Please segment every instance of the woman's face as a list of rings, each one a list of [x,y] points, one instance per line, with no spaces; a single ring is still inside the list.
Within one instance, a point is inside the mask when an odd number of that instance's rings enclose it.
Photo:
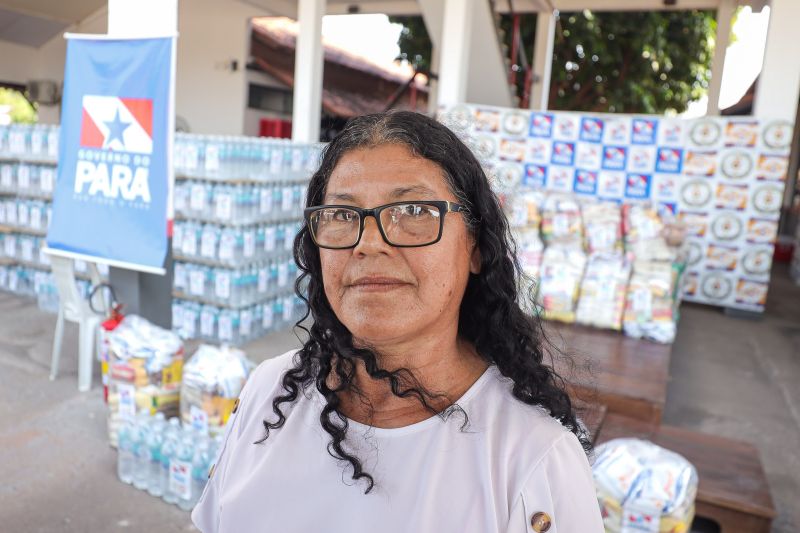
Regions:
[[[357,339],[375,346],[400,343],[430,334],[439,335],[450,329],[457,330],[459,308],[470,272],[476,272],[479,267],[478,253],[473,253],[473,240],[460,213],[451,212],[445,215],[441,240],[433,245],[413,248],[392,247],[384,241],[373,217],[366,217],[362,238],[355,248],[339,250],[320,249],[320,255],[325,293],[336,315]],[[334,169],[328,183],[323,203],[372,208],[397,201],[430,200],[458,201],[447,185],[442,169],[435,163],[413,155],[405,145],[388,144],[372,148],[356,149],[345,154]]]

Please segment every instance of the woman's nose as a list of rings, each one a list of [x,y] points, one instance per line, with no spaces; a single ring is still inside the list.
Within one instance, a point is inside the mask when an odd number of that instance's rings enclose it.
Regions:
[[[364,229],[360,240],[355,249],[355,253],[373,253],[377,251],[386,251],[386,249],[390,247],[384,240],[380,232],[377,221],[375,217],[366,217],[364,224]]]

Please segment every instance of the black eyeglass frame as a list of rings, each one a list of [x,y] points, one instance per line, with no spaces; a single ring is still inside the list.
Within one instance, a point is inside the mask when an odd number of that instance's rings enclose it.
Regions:
[[[370,216],[375,218],[378,229],[385,243],[393,247],[412,248],[432,245],[440,241],[442,237],[445,217],[448,212],[468,212],[466,206],[448,201],[409,200],[390,203],[368,209],[347,205],[337,204],[313,206],[304,209],[304,218],[310,235],[313,241],[318,247],[328,249],[348,249],[356,247],[362,239],[366,218]],[[395,206],[409,204],[417,204],[431,206],[438,208],[441,214],[439,228],[436,240],[423,244],[402,245],[391,243],[385,232],[380,219],[380,215],[383,210]],[[354,244],[347,246],[341,246],[337,247],[320,245],[312,228],[311,217],[317,210],[339,208],[352,210],[359,215],[359,231],[357,239]]]

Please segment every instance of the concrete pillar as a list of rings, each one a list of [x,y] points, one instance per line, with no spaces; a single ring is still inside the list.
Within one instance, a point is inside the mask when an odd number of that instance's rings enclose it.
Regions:
[[[770,6],[770,15],[763,64],[756,88],[753,115],[766,119],[781,119],[794,122],[798,117],[798,98],[800,98],[800,57],[795,51],[797,47],[797,23],[800,19],[800,3],[796,0],[772,0]],[[794,148],[790,156],[787,184],[784,195],[783,206],[788,209],[791,205],[794,193],[797,173],[800,166],[800,150]],[[800,131],[796,122],[792,146],[796,147],[800,141]]]
[[[772,0],[770,6],[770,16],[763,65],[759,78],[755,96],[754,115],[766,118],[778,118],[793,121],[796,116],[800,91],[800,57],[797,53],[797,25],[800,20],[800,3],[796,0]]]
[[[319,142],[321,117],[323,72],[322,21],[326,8],[326,0],[298,0],[298,34],[296,46],[294,79],[292,127],[292,140],[299,142]]]
[[[437,114],[438,106],[439,81],[430,77],[428,84],[428,113],[431,115]],[[430,67],[432,75],[438,75],[440,62],[439,59],[439,49],[437,45],[432,44],[431,62]]]
[[[162,327],[170,329],[172,325],[172,296],[174,265],[170,238],[167,245],[167,256],[165,260],[166,275],[150,274],[113,267],[109,270],[109,282],[114,288],[118,300],[125,305],[124,312],[128,314],[137,314]],[[108,34],[112,36],[125,37],[159,37],[178,34],[178,0],[108,0]],[[172,218],[172,199],[168,203],[168,218]],[[174,109],[175,80],[173,79],[171,94]],[[169,130],[174,132],[174,115],[170,120]],[[173,62],[177,52],[173,49]]]
[[[439,61],[438,100],[439,105],[452,105],[466,102],[469,67],[469,56],[471,32],[466,30],[472,27],[473,8],[471,0],[444,0],[444,11]]]
[[[736,4],[735,0],[721,0],[716,13],[717,27],[715,39],[715,47],[711,67],[711,77],[708,89],[708,96],[707,115],[719,115],[720,111],[719,105],[719,101],[723,71],[726,53],[730,38],[731,22],[736,8]]]
[[[536,31],[532,81],[529,104],[530,109],[545,111],[548,107],[549,93],[551,83],[552,61],[557,11],[537,13],[537,23]]]
[[[432,45],[430,68],[432,73],[438,76],[440,65],[440,56],[444,11],[444,3],[440,0],[418,0],[418,4]],[[429,90],[428,97],[428,113],[434,115],[438,109],[438,99],[439,81],[431,78],[428,86]]]

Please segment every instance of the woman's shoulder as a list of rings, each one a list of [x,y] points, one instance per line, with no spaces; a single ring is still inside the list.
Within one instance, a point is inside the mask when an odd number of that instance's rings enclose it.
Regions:
[[[538,463],[558,444],[571,437],[577,440],[573,433],[550,414],[548,410],[542,406],[525,403],[513,395],[513,380],[502,375],[497,367],[493,365],[490,369],[491,374],[486,393],[481,401],[475,403],[483,418],[487,423],[487,429],[496,435],[509,454],[525,464],[532,465]]]
[[[284,353],[264,360],[251,372],[247,382],[250,388],[257,388],[262,390],[272,384],[276,384],[280,379],[284,372],[292,367],[294,363],[294,358],[298,351],[294,349]]]

